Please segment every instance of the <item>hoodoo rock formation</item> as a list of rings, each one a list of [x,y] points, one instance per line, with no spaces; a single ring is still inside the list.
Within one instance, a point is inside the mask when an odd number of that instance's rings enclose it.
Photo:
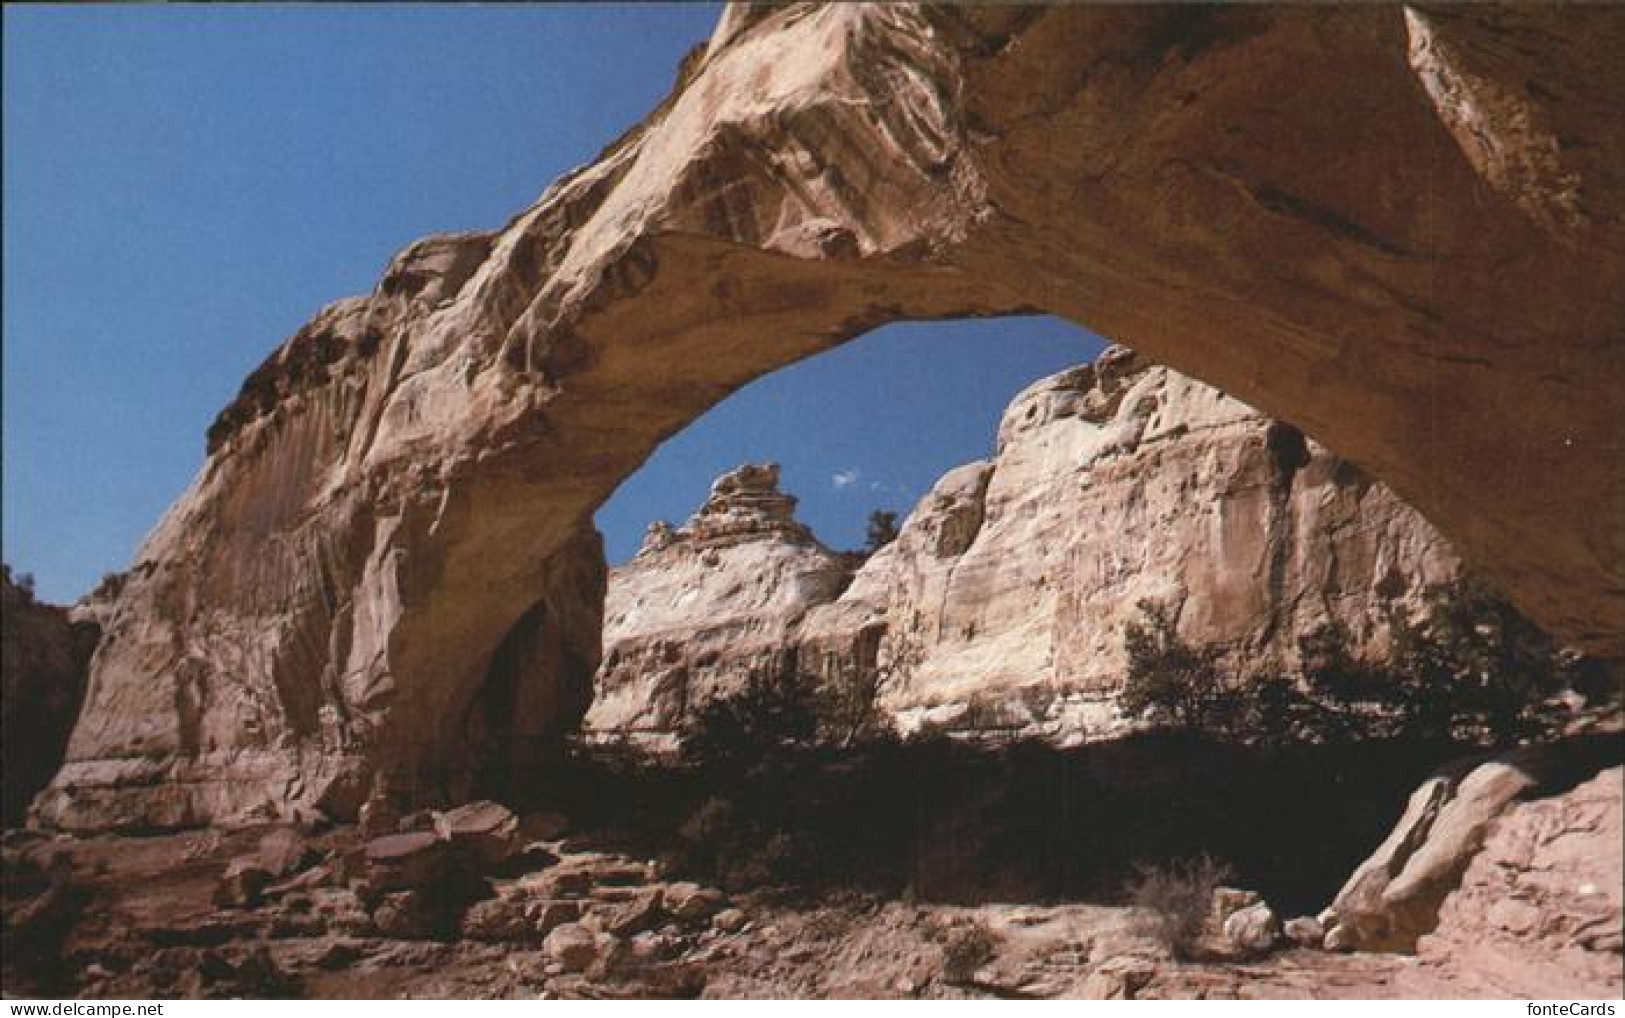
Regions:
[[[493,684],[535,690],[549,728],[574,722],[578,664],[591,671],[595,509],[659,442],[746,381],[889,321],[1046,311],[1080,322],[1289,422],[1393,486],[1546,627],[1595,651],[1625,652],[1625,240],[1624,12],[1616,8],[916,7],[846,5],[730,8],[658,110],[496,232],[427,239],[398,256],[372,295],[327,307],[256,371],[210,431],[206,465],[135,556],[62,770],[37,807],[45,824],[191,823],[310,805],[346,815],[371,788],[431,797],[473,771],[468,717]],[[572,648],[499,681],[491,671],[501,645]]]
[[[777,674],[786,660],[794,661],[797,629],[808,609],[833,601],[851,580],[852,562],[817,543],[808,528],[793,519],[795,499],[778,491],[778,467],[748,465],[717,479],[705,504],[680,529],[661,522],[653,523],[636,558],[610,573],[605,615],[604,658],[596,678],[593,704],[583,724],[590,734],[675,735],[689,710],[705,700],[737,691],[752,675]]]
[[[906,730],[925,725],[979,732],[1002,730],[1064,742],[1109,734],[1126,723],[1115,707],[1125,674],[1122,630],[1144,598],[1177,607],[1182,635],[1194,645],[1224,648],[1238,674],[1266,673],[1296,663],[1297,638],[1328,622],[1347,626],[1358,650],[1375,647],[1385,606],[1411,607],[1426,588],[1454,577],[1458,560],[1432,526],[1365,473],[1284,425],[1207,386],[1115,347],[1095,362],[1038,381],[1015,398],[1002,417],[995,457],[947,472],[906,520],[896,541],[877,552],[856,572],[788,519],[791,500],[761,485],[777,477],[752,468],[723,477],[689,525],[675,532],[656,524],[642,553],[610,577],[603,666],[586,726],[596,734],[674,735],[687,709],[756,675],[794,668],[832,683],[859,681],[879,688],[881,708]],[[759,490],[741,507],[742,479],[754,478]]]

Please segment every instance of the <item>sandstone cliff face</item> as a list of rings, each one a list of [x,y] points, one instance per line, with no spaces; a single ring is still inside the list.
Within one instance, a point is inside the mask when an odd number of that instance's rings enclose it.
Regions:
[[[84,696],[88,662],[101,632],[96,622],[74,620],[67,609],[36,601],[31,592],[14,583],[8,571],[0,581],[0,617],[4,635],[0,639],[0,676],[4,676],[0,707],[0,824],[8,828],[21,822],[30,800],[50,779],[62,761],[67,741]]]
[[[947,472],[905,522],[897,540],[871,557],[848,583],[845,565],[789,520],[789,499],[765,488],[741,508],[747,470],[721,478],[705,507],[679,532],[655,526],[642,554],[611,577],[602,668],[589,729],[674,733],[687,708],[754,675],[795,666],[828,682],[878,681],[881,707],[906,731],[929,725],[950,730],[1035,735],[1063,742],[1104,736],[1130,723],[1115,708],[1125,669],[1122,632],[1144,598],[1177,605],[1181,632],[1191,643],[1227,648],[1231,667],[1244,675],[1294,664],[1298,637],[1330,621],[1344,624],[1362,649],[1375,649],[1383,606],[1401,604],[1455,575],[1459,562],[1435,530],[1385,488],[1295,431],[1198,382],[1114,348],[1097,361],[1038,381],[1014,399],[1000,423],[995,457]]]
[[[668,737],[680,729],[691,708],[711,698],[735,692],[753,676],[775,676],[794,663],[797,630],[808,609],[834,600],[851,579],[851,563],[818,543],[807,528],[793,519],[795,499],[778,491],[778,467],[748,465],[717,479],[705,504],[680,528],[654,523],[636,558],[610,573],[605,613],[604,658],[596,677],[594,702],[583,724],[589,735],[600,737],[641,736]]]
[[[375,781],[433,796],[470,770],[466,712],[483,694],[497,647],[535,626],[541,643],[591,643],[566,620],[591,616],[590,597],[559,588],[589,558],[591,513],[660,441],[748,380],[889,321],[1045,310],[1085,324],[1293,423],[1393,485],[1554,633],[1606,653],[1625,649],[1625,479],[1620,419],[1625,418],[1625,128],[1611,98],[1625,91],[1625,15],[1616,9],[916,7],[844,5],[730,9],[710,43],[686,60],[672,95],[644,121],[497,231],[430,239],[400,254],[372,295],[327,307],[260,368],[210,432],[207,464],[137,554],[60,775],[39,806],[46,824],[187,823],[316,805],[343,815]],[[527,677],[561,706],[580,678],[560,672]],[[540,600],[570,596],[569,611],[535,611]]]
[[[806,632],[822,647],[850,626],[885,626],[875,657],[884,707],[908,730],[924,724],[971,730],[1010,729],[1062,740],[1102,734],[1122,724],[1114,703],[1124,677],[1123,628],[1147,598],[1176,606],[1180,633],[1193,644],[1226,647],[1231,669],[1246,676],[1294,664],[1298,637],[1329,621],[1345,624],[1361,649],[1376,649],[1383,605],[1403,601],[1455,575],[1458,560],[1432,526],[1380,484],[1296,431],[1213,389],[1117,348],[1096,362],[1041,380],[1016,397],[1002,419],[995,458],[953,470],[922,500],[894,543],[867,563],[840,604],[810,617]]]

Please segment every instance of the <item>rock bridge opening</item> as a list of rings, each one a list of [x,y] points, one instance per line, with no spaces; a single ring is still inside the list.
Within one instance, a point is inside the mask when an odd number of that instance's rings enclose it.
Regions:
[[[1444,16],[1409,8],[830,7],[730,9],[712,40],[685,61],[671,96],[643,122],[496,232],[431,238],[400,254],[372,295],[329,306],[254,373],[211,431],[206,466],[140,549],[101,648],[63,769],[35,806],[40,820],[68,827],[170,826],[309,807],[350,814],[383,775],[453,771],[468,747],[431,733],[481,686],[493,653],[539,599],[599,562],[591,514],[661,441],[751,379],[888,323],[1043,311],[1080,323],[1285,420],[1389,484],[1549,630],[1597,652],[1625,652],[1625,475],[1609,466],[1625,459],[1625,199],[1617,181],[1625,140],[1619,117],[1555,98],[1625,91],[1624,23],[1611,9],[1482,11]]]

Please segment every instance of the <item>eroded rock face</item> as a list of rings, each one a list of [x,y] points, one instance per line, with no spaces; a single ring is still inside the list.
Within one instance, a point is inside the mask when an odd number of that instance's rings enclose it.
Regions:
[[[1002,730],[1066,741],[1104,734],[1128,724],[1115,707],[1126,669],[1122,628],[1139,617],[1139,601],[1156,599],[1177,608],[1181,635],[1192,644],[1223,647],[1237,675],[1265,674],[1295,665],[1299,637],[1329,622],[1347,626],[1357,650],[1375,650],[1385,636],[1378,627],[1385,605],[1405,606],[1427,587],[1451,579],[1459,563],[1439,534],[1384,486],[1296,431],[1207,386],[1116,347],[1095,362],[1040,380],[1015,398],[1002,418],[995,457],[950,471],[918,505],[896,540],[866,563],[838,604],[812,612],[804,628],[807,666],[832,681],[848,679],[854,661],[879,673],[882,706],[908,730],[924,725],[975,731]]]
[[[1613,766],[1565,794],[1516,805],[1499,820],[1440,909],[1437,928],[1416,945],[1423,966],[1401,978],[1400,988],[1431,989],[1430,983],[1446,982],[1451,995],[1493,996],[1501,992],[1533,997],[1618,998],[1625,989],[1625,829],[1625,769]]]
[[[1393,485],[1549,630],[1598,651],[1625,651],[1625,476],[1620,473],[1625,412],[1625,133],[1611,99],[1625,89],[1625,16],[1615,9],[975,8],[835,5],[731,11],[658,110],[497,232],[429,239],[398,256],[373,294],[327,307],[257,371],[211,430],[205,467],[136,555],[61,773],[38,805],[41,821],[79,827],[200,822],[303,803],[346,814],[381,773],[401,794],[435,797],[473,768],[466,719],[506,638],[593,649],[564,616],[590,616],[589,595],[559,578],[585,569],[591,513],[660,441],[748,380],[888,321],[1046,310],[1092,327],[1289,421]],[[568,668],[525,680],[564,725],[580,679]]]
[[[1525,747],[1494,758],[1463,761],[1428,779],[1416,789],[1389,837],[1354,871],[1327,911],[1327,948],[1410,952],[1427,943],[1435,960],[1449,956],[1453,945],[1476,943],[1484,949],[1457,959],[1464,970],[1486,976],[1495,966],[1479,964],[1490,954],[1520,950],[1507,942],[1523,939],[1532,969],[1506,971],[1508,987],[1539,977],[1539,965],[1548,963],[1595,984],[1599,969],[1619,975],[1619,812],[1621,807],[1618,760],[1625,741],[1615,722],[1610,729],[1547,745]]]
[[[1176,606],[1183,636],[1194,645],[1221,647],[1237,675],[1278,673],[1296,663],[1299,637],[1330,622],[1347,626],[1356,651],[1378,649],[1384,607],[1407,608],[1428,587],[1454,577],[1458,560],[1437,532],[1383,486],[1295,431],[1198,382],[1113,347],[1097,361],[1038,381],[1015,398],[1002,417],[994,458],[948,471],[903,523],[899,537],[851,574],[852,559],[827,551],[790,517],[791,500],[757,467],[720,478],[705,506],[680,530],[655,523],[640,555],[610,577],[603,667],[586,727],[597,734],[675,735],[688,711],[710,697],[736,690],[749,678],[799,670],[823,681],[878,686],[881,706],[905,732],[929,725],[950,730],[1039,736],[1063,743],[1108,735],[1133,723],[1116,709],[1126,669],[1122,632],[1144,598]]]
[[[9,569],[0,581],[0,617],[3,621],[1,672],[4,692],[0,697],[0,747],[4,747],[0,770],[0,821],[6,828],[22,823],[30,800],[50,779],[60,764],[84,694],[88,663],[101,631],[96,621],[75,619],[68,609],[36,601],[31,591],[13,582]]]
[[[583,724],[589,734],[601,738],[631,736],[656,745],[668,743],[699,703],[740,690],[753,676],[776,676],[795,663],[797,630],[808,609],[833,601],[851,579],[852,561],[822,546],[793,515],[795,498],[779,491],[778,465],[746,465],[716,480],[704,505],[679,529],[660,522],[653,524],[636,558],[611,572],[606,601],[603,661],[595,681],[595,698]]]

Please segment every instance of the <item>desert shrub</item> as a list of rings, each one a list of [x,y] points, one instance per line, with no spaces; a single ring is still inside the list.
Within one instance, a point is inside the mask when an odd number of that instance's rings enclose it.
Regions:
[[[875,510],[870,513],[866,528],[865,555],[871,555],[895,540],[899,534],[898,513],[891,511]]]
[[[1148,912],[1149,932],[1177,958],[1189,958],[1201,936],[1211,910],[1214,891],[1233,879],[1234,869],[1203,854],[1194,858],[1157,865],[1144,863],[1136,867],[1124,886],[1123,895],[1125,903]]]
[[[824,743],[846,749],[862,743],[886,739],[892,735],[891,727],[878,705],[881,677],[875,669],[853,671],[817,687],[813,703],[819,738]]]
[[[1138,604],[1143,619],[1125,626],[1124,641],[1129,666],[1120,703],[1125,712],[1137,715],[1148,711],[1171,727],[1217,732],[1226,725],[1234,706],[1218,663],[1220,651],[1214,647],[1196,648],[1179,637],[1173,611],[1168,604],[1144,599]]]
[[[742,689],[732,695],[713,698],[700,707],[681,736],[680,747],[684,759],[703,768],[729,770],[754,766],[772,756],[812,744],[818,735],[817,687],[810,678],[788,667],[752,676]]]
[[[1583,683],[1582,658],[1562,651],[1554,641],[1497,594],[1471,579],[1431,588],[1415,616],[1393,608],[1386,619],[1391,647],[1385,659],[1362,662],[1351,652],[1348,632],[1338,627],[1324,627],[1301,640],[1304,707],[1297,712],[1308,737],[1324,742],[1399,737],[1416,740],[1460,741],[1497,746],[1548,734],[1556,722],[1546,704],[1563,689]]]
[[[10,565],[0,563],[0,570],[3,574],[5,586],[10,590],[15,591],[15,596],[24,604],[32,604],[36,598],[36,584],[34,576],[30,573],[14,573]]]
[[[1437,738],[1461,733],[1476,741],[1506,743],[1543,734],[1548,726],[1541,709],[1544,702],[1561,691],[1569,679],[1557,644],[1501,597],[1475,581],[1463,580],[1429,591],[1420,619],[1396,618],[1392,624],[1394,651],[1386,668],[1402,698],[1399,711],[1402,734]]]
[[[730,890],[803,883],[816,871],[817,853],[804,832],[793,828],[753,803],[741,804],[715,795],[701,804],[677,829],[675,862],[682,871],[706,876]]]
[[[943,954],[943,978],[947,983],[957,985],[971,982],[976,972],[995,956],[998,941],[986,924],[978,919],[967,922],[947,927],[940,932],[940,942]]]
[[[1131,713],[1149,712],[1167,725],[1242,744],[1331,743],[1393,738],[1498,745],[1550,734],[1557,720],[1547,704],[1565,688],[1584,687],[1606,696],[1606,683],[1595,679],[1607,669],[1563,650],[1508,602],[1474,580],[1466,579],[1429,589],[1418,613],[1391,606],[1385,619],[1391,649],[1385,657],[1367,660],[1354,653],[1351,633],[1338,623],[1322,626],[1299,638],[1301,669],[1294,675],[1261,676],[1242,684],[1223,675],[1217,648],[1193,648],[1178,636],[1171,611],[1163,604],[1142,601],[1143,622],[1129,624],[1124,633],[1129,664],[1122,704]]]

